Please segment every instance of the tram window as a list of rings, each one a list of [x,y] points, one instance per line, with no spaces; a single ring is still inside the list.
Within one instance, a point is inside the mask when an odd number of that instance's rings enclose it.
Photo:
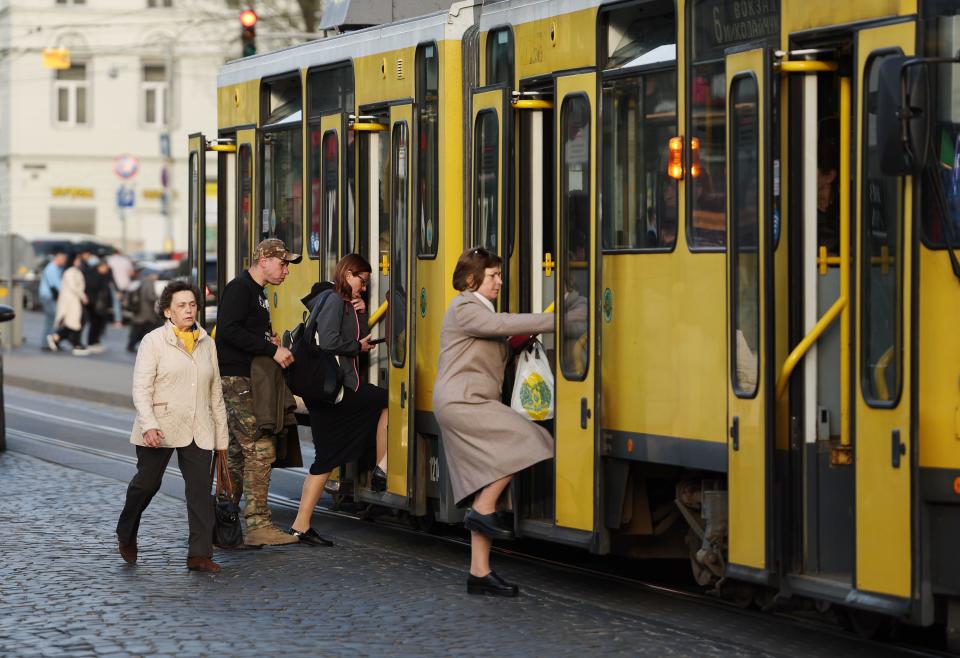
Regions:
[[[723,249],[725,245],[726,217],[726,140],[725,123],[726,81],[725,66],[723,60],[690,66],[691,80],[689,111],[690,138],[699,140],[701,171],[697,177],[688,176],[689,201],[688,232],[688,244],[691,249]]]
[[[354,130],[347,130],[346,135],[346,144],[344,154],[345,161],[344,184],[343,192],[344,196],[343,228],[342,232],[343,250],[344,254],[353,252],[358,248],[356,240],[357,226],[356,197],[355,156],[356,143]]]
[[[237,255],[239,262],[238,270],[248,268],[250,264],[251,250],[250,243],[252,212],[252,191],[253,187],[252,170],[252,156],[250,144],[242,144],[239,149],[238,156],[238,175],[239,179],[238,190],[238,214],[239,224],[237,232]]]
[[[321,149],[322,157],[321,203],[322,207],[322,221],[324,236],[324,261],[322,268],[325,278],[332,281],[334,277],[336,264],[338,259],[338,187],[339,145],[337,133],[330,129],[323,137]]]
[[[418,149],[416,211],[415,215],[418,226],[418,256],[423,259],[436,257],[439,240],[439,180],[438,125],[439,59],[436,44],[425,44],[418,48],[416,57],[417,93],[416,106],[419,119],[417,123],[420,134]]]
[[[607,70],[658,63],[676,60],[676,26],[674,0],[654,0],[606,11],[601,18],[601,51],[603,59],[603,68]]]
[[[322,222],[323,210],[321,201],[322,197],[321,146],[322,139],[322,130],[318,127],[311,127],[309,135],[309,182],[310,186],[309,207],[310,218],[308,231],[307,250],[308,257],[312,259],[319,259],[322,247]]]
[[[734,391],[740,397],[752,397],[756,394],[759,376],[760,323],[759,318],[760,263],[759,236],[759,144],[758,87],[755,77],[749,75],[736,78],[733,83],[731,93],[732,128],[731,147],[735,155],[731,162],[732,192],[733,196],[731,206],[733,219],[731,240],[732,256],[730,260],[731,288],[733,292],[732,307],[733,330],[730,334],[732,343],[730,352],[732,356],[731,373]]]
[[[603,112],[603,179],[602,183],[603,247],[609,250],[665,250],[673,248],[676,240],[678,182],[667,175],[667,146],[669,138],[677,133],[675,69],[632,78],[605,81],[602,92]]]
[[[925,245],[937,249],[946,249],[948,237],[955,248],[960,240],[960,104],[955,102],[960,85],[960,64],[940,64],[931,68],[930,78],[939,82],[930,86],[939,97],[934,99],[937,109],[937,119],[932,126],[930,146],[932,153],[931,157],[938,161],[939,180],[928,174],[923,176],[922,213],[922,233]],[[944,36],[940,48],[944,55],[949,54],[944,46],[951,46],[955,41]],[[944,195],[945,206],[941,206],[937,199],[940,194]],[[943,214],[948,217],[945,223]]]
[[[302,253],[302,154],[301,129],[297,128],[272,132],[264,137],[263,194],[261,237],[275,237],[284,241],[288,248],[295,253]]]
[[[474,147],[474,213],[473,242],[497,254],[499,188],[499,153],[500,149],[498,116],[493,110],[486,110],[479,113],[476,120]]]
[[[486,86],[503,83],[511,87],[513,83],[514,51],[512,33],[508,26],[489,31],[487,39],[487,55]]]
[[[903,217],[902,179],[881,173],[876,121],[879,68],[884,59],[900,53],[889,52],[869,58],[866,67],[866,83],[864,91],[863,133],[864,137],[862,198],[861,275],[860,315],[861,319],[861,386],[865,400],[869,405],[879,407],[891,406],[900,395],[902,338],[901,329],[903,247],[902,243]]]
[[[590,351],[589,326],[589,312],[592,291],[590,285],[591,257],[590,228],[590,148],[591,114],[589,102],[585,96],[567,96],[562,105],[560,121],[561,187],[560,191],[561,243],[562,255],[560,272],[563,289],[560,293],[560,339],[561,347],[560,364],[564,377],[569,380],[583,380],[588,372]]]
[[[393,185],[392,224],[392,282],[389,307],[391,318],[391,356],[394,366],[403,367],[406,357],[406,336],[407,320],[406,303],[407,299],[408,213],[408,184],[409,176],[408,153],[408,128],[406,122],[395,124],[392,136],[393,146],[392,163]]]
[[[308,74],[308,88],[309,118],[313,118],[336,111],[353,112],[354,107],[354,80],[352,63],[344,64],[313,71]]]

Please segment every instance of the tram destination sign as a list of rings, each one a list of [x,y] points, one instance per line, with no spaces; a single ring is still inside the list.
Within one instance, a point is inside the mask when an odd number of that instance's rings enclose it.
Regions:
[[[776,37],[779,32],[780,0],[700,0],[694,3],[693,14],[693,60],[698,61],[721,58],[725,49],[740,43],[763,40]]]

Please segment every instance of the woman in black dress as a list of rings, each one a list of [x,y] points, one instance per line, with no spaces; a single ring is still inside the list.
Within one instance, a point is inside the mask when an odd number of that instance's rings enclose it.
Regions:
[[[315,453],[315,460],[304,483],[297,517],[288,532],[309,545],[333,545],[310,526],[311,517],[331,471],[338,466],[368,456],[372,447],[376,445],[376,460],[371,479],[371,489],[382,493],[386,488],[387,419],[388,391],[371,384],[360,382],[356,357],[373,349],[367,323],[366,305],[360,294],[367,288],[371,271],[371,265],[360,255],[350,253],[338,262],[334,275],[333,290],[325,291],[330,285],[316,284],[305,302],[312,312],[318,303],[324,304],[317,315],[314,340],[321,349],[336,355],[344,375],[342,396],[336,404],[308,403]]]

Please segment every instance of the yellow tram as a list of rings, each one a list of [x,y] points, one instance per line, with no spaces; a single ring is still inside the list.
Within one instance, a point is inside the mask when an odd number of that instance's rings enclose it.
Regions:
[[[354,32],[226,64],[218,78],[218,135],[190,137],[190,255],[199,284],[223,284],[248,265],[253,243],[276,235],[305,257],[281,287],[269,291],[274,330],[289,330],[304,317],[299,298],[347,252],[360,252],[376,267],[369,296],[387,343],[369,364],[367,378],[389,390],[388,492],[372,493],[351,464],[342,475],[356,480],[357,497],[433,521],[457,522],[431,402],[441,319],[454,291],[449,283],[456,258],[467,245],[485,245],[505,258],[502,310],[525,311],[555,306],[558,333],[545,341],[556,375],[555,457],[515,479],[512,492],[517,535],[637,557],[689,557],[700,584],[750,583],[759,590],[837,604],[863,629],[886,617],[923,625],[947,621],[954,650],[960,641],[960,574],[950,551],[960,536],[960,164],[960,4],[954,0],[676,0],[508,0],[475,4],[467,0],[437,14]],[[205,231],[204,182],[218,181],[216,241]],[[215,256],[217,281],[205,281],[206,254]]]

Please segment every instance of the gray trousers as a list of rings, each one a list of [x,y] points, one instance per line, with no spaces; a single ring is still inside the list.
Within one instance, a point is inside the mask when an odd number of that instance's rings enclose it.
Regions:
[[[212,539],[214,512],[211,496],[210,470],[213,451],[200,449],[194,442],[184,448],[154,448],[137,446],[137,472],[129,484],[124,507],[117,525],[118,539],[125,544],[136,541],[141,517],[154,496],[160,489],[163,475],[175,449],[178,456],[178,464],[185,483],[185,495],[188,513],[189,535],[188,557],[211,557],[213,552]]]

